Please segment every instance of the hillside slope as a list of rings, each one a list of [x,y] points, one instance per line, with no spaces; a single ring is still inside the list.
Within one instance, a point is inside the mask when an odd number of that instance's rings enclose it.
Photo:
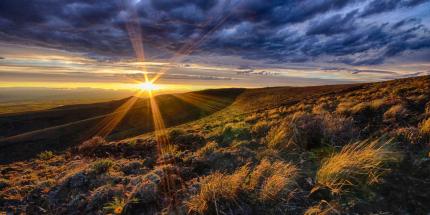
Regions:
[[[430,172],[430,76],[376,83],[296,88],[289,87],[258,89],[248,89],[240,93],[231,104],[206,117],[170,128],[162,146],[158,135],[151,133],[116,141],[106,141],[102,138],[96,137],[64,152],[54,153],[47,151],[30,160],[0,165],[0,210],[38,214],[77,214],[81,213],[102,214],[158,214],[165,213],[188,214],[403,214],[428,214],[430,210],[430,180],[428,176]]]
[[[6,114],[0,115],[0,149],[0,163],[32,157],[44,150],[52,150],[61,151],[79,143],[95,135],[105,136],[109,139],[119,139],[139,134],[153,130],[152,110],[149,105],[149,99],[132,97],[115,101],[91,104],[71,105],[47,110],[13,114]],[[243,92],[243,89],[223,89],[221,90],[208,90],[189,93],[161,95],[155,97],[167,127],[195,120],[220,110],[231,104],[238,95]],[[208,104],[217,103],[209,107],[200,105],[203,103]]]

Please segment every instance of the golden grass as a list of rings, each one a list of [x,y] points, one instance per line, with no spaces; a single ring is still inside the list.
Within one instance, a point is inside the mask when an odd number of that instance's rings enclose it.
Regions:
[[[346,101],[339,103],[336,109],[336,112],[341,113],[349,113],[351,108],[356,104],[354,103],[349,101]]]
[[[425,120],[421,123],[420,128],[421,133],[422,133],[426,135],[430,135],[430,118],[429,118]]]
[[[266,142],[269,148],[276,149],[287,149],[291,148],[295,146],[295,144],[292,138],[295,132],[296,128],[290,123],[284,122],[277,126],[271,128],[268,133],[266,137]]]
[[[370,100],[369,105],[372,110],[378,110],[384,106],[386,102],[386,100],[384,99],[375,99],[371,101]]]
[[[287,192],[291,190],[292,186],[295,184],[295,180],[297,176],[298,171],[296,167],[291,164],[278,161],[272,164],[270,169],[271,173],[269,177],[264,181],[261,187],[260,194],[260,200],[264,201],[275,200],[281,198],[282,194]]]
[[[389,108],[384,114],[384,118],[387,119],[391,119],[399,116],[404,115],[407,113],[407,109],[405,108],[403,104],[396,104]]]
[[[386,162],[394,160],[398,158],[397,154],[390,149],[390,141],[383,143],[378,140],[370,142],[368,141],[364,141],[344,146],[340,152],[331,156],[324,162],[322,164],[316,175],[316,180],[318,184],[327,187],[334,193],[341,193],[346,186],[352,186],[365,183],[366,184],[370,184],[378,182],[381,176],[387,169],[383,168]]]
[[[363,103],[359,103],[353,106],[350,110],[351,113],[356,114],[362,113],[364,111],[370,108],[370,103],[366,102],[361,102]]]
[[[323,200],[318,203],[318,204],[313,206],[309,208],[305,211],[304,215],[324,215],[337,214],[341,214],[339,210],[337,209],[338,205],[334,205],[324,200]]]
[[[240,189],[245,179],[249,172],[248,166],[244,166],[232,174],[230,175],[225,174],[218,172],[212,174],[207,176],[203,179],[201,183],[200,192],[192,197],[187,201],[185,203],[188,209],[188,213],[195,213],[204,214],[208,212],[209,208],[213,206],[213,207],[218,214],[218,206],[222,200],[232,201],[236,199]]]
[[[268,122],[265,120],[260,120],[262,121],[258,121],[253,127],[252,125],[251,132],[254,134],[259,137],[266,135],[269,130],[270,127]]]

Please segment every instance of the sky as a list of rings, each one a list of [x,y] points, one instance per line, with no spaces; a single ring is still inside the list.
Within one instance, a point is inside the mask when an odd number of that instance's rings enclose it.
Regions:
[[[17,0],[0,0],[0,87],[96,88],[107,89],[135,89],[144,78],[144,72],[151,77],[160,77],[156,82],[160,90],[192,90],[208,88],[236,87],[299,86],[379,81],[430,74],[430,0],[242,0]]]

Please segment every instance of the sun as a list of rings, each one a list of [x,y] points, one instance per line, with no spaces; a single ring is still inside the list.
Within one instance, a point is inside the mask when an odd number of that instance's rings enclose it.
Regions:
[[[145,81],[147,82],[143,82],[138,85],[139,89],[146,91],[150,91],[157,90],[158,88],[158,86],[153,83],[149,81]]]

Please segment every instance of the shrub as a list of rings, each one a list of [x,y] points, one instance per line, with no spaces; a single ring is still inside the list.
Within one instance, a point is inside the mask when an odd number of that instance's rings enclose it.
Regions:
[[[208,211],[215,211],[218,213],[219,208],[219,204],[221,204],[225,201],[234,201],[237,197],[243,183],[245,179],[249,172],[248,166],[244,166],[232,174],[228,175],[218,172],[216,172],[203,178],[200,184],[200,192],[193,196],[185,203],[190,213],[195,212],[195,213],[204,214],[208,213]]]
[[[112,161],[108,159],[102,159],[97,161],[92,164],[92,170],[97,174],[99,174],[107,172],[113,165],[114,164],[113,161]]]
[[[96,136],[84,142],[78,146],[78,152],[85,155],[94,155],[99,148],[101,146],[107,143],[106,140],[99,136]]]
[[[317,171],[316,180],[318,184],[328,188],[334,193],[339,193],[343,191],[344,187],[365,184],[370,184],[378,182],[379,178],[386,170],[384,166],[386,162],[391,161],[397,158],[396,154],[390,148],[389,142],[381,143],[381,141],[376,140],[371,142],[367,141],[364,141],[353,144],[345,145],[339,153],[333,155],[323,162],[319,170]]]
[[[355,130],[354,131],[353,119],[350,117],[347,118],[339,115],[326,114],[322,116],[322,128],[323,136],[325,143],[332,145],[342,145],[347,144],[350,140],[354,138]]]
[[[54,158],[54,153],[51,151],[46,151],[39,153],[37,157],[42,160],[48,160],[52,158],[53,156]]]

